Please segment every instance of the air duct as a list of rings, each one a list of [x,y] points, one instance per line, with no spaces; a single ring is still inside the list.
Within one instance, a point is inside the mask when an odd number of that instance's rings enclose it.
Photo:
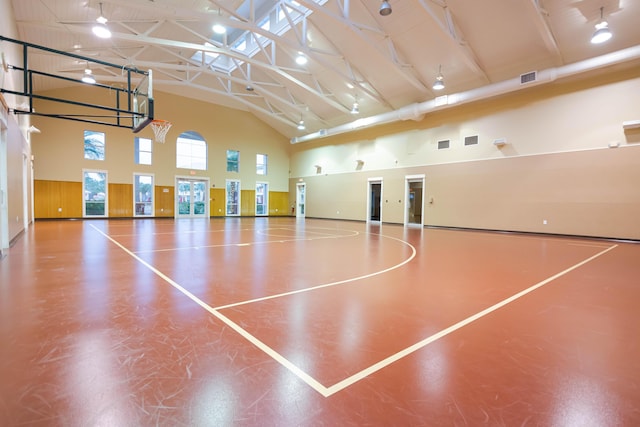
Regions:
[[[430,112],[449,108],[466,103],[486,99],[504,94],[547,83],[563,78],[597,69],[630,61],[640,59],[640,45],[563,66],[544,70],[536,73],[536,79],[523,84],[520,77],[491,84],[464,92],[448,95],[446,102],[436,102],[436,99],[409,105],[396,110],[369,117],[361,118],[351,122],[328,129],[323,129],[313,133],[293,138],[289,141],[294,144],[313,140],[389,123],[406,120],[421,120],[424,115]]]

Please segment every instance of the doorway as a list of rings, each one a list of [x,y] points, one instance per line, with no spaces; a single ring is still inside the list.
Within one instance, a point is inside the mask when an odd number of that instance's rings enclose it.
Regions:
[[[176,180],[176,187],[177,191],[176,198],[176,217],[208,217],[208,208],[209,202],[208,191],[209,183],[208,179],[202,179],[182,178],[178,177]]]
[[[424,209],[424,187],[425,175],[412,175],[405,177],[405,215],[404,224],[408,226],[424,226],[424,221],[423,215]]]
[[[240,187],[240,180],[231,180],[227,179],[226,182],[225,192],[226,208],[226,216],[240,216],[241,212],[241,202],[240,198],[241,194]]]
[[[296,218],[305,218],[306,193],[306,183],[296,183]]]
[[[92,170],[83,170],[83,217],[108,217],[108,176],[106,171]]]
[[[368,181],[367,206],[367,222],[374,222],[374,223],[382,221],[382,206],[381,202],[382,198],[382,178],[370,178]]]
[[[256,185],[255,198],[256,196],[255,204],[255,208],[256,216],[265,216],[269,214],[268,183],[264,182],[257,182]]]

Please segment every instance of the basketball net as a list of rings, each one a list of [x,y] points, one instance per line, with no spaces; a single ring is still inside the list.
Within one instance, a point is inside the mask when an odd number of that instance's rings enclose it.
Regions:
[[[172,125],[172,123],[168,121],[164,120],[153,120],[150,125],[154,133],[155,139],[156,142],[163,143],[165,142],[165,137]]]

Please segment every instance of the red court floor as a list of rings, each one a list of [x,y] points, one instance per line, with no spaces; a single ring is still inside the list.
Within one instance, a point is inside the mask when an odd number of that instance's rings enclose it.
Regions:
[[[225,219],[38,221],[17,241],[0,264],[0,425],[8,426],[640,426],[640,244],[593,239],[420,228],[294,218],[229,218]]]

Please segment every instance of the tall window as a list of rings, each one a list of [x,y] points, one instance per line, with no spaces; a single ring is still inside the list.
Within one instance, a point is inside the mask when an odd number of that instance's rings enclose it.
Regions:
[[[153,175],[134,174],[134,201],[135,207],[134,216],[153,216],[153,202],[154,190]]]
[[[256,159],[256,173],[259,175],[266,175],[267,173],[267,155],[265,154],[257,154]]]
[[[105,160],[105,134],[101,132],[86,130],[84,132],[84,158],[92,160]]]
[[[106,171],[86,170],[83,173],[83,191],[84,195],[83,200],[83,208],[84,216],[87,217],[97,216],[106,217],[108,212],[107,207],[108,196],[107,193],[108,188]]]
[[[152,165],[152,139],[136,137],[134,142],[135,148],[135,164]]]
[[[207,144],[203,137],[196,132],[192,131],[188,131],[181,134],[178,138],[176,144],[176,167],[180,168],[200,170],[207,170]]]
[[[235,150],[227,150],[227,172],[239,172],[239,151]]]

